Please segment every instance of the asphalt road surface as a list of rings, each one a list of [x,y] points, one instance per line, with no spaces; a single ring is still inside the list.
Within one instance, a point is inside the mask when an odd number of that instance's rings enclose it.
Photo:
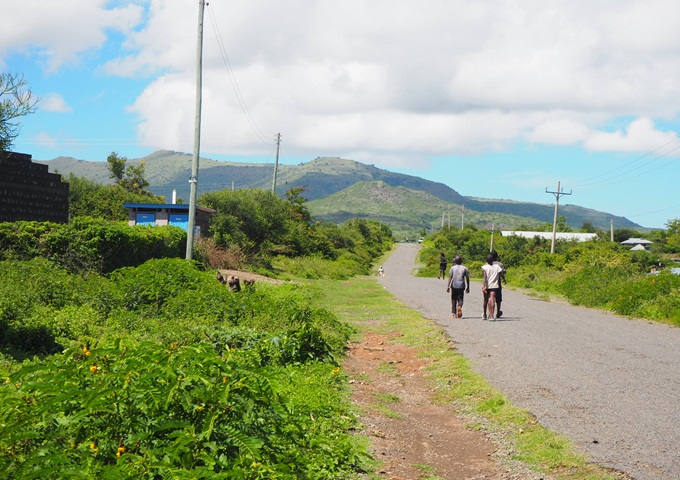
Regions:
[[[680,479],[680,329],[622,317],[590,309],[575,307],[563,302],[548,302],[514,292],[507,288],[503,290],[503,317],[495,322],[483,321],[481,284],[473,281],[470,294],[466,295],[462,319],[452,319],[450,297],[446,292],[446,282],[435,278],[417,278],[412,276],[419,244],[400,244],[384,265],[385,276],[378,278],[383,287],[406,304],[443,326],[457,345],[458,351],[473,363],[474,368],[517,405],[533,413],[543,426],[569,437],[595,463],[622,471],[639,480]]]

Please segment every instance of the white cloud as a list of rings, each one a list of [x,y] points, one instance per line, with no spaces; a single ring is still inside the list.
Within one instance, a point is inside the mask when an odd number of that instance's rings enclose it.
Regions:
[[[533,143],[538,143],[564,146],[577,144],[587,139],[590,133],[590,129],[587,125],[580,121],[567,115],[561,115],[557,112],[557,118],[550,118],[543,122],[535,124],[531,130],[526,136],[527,140]]]
[[[75,62],[85,52],[102,47],[107,39],[107,30],[129,31],[141,20],[142,8],[130,1],[118,8],[107,8],[107,0],[73,0],[54,2],[48,2],[36,0],[24,0],[20,2],[4,2],[0,19],[0,58],[12,53],[29,51],[42,57],[47,70],[51,72],[61,67],[64,63]]]
[[[66,102],[62,96],[56,93],[50,93],[41,98],[39,103],[39,107],[44,110],[49,112],[60,113],[66,113],[74,111]]]
[[[254,0],[247,2],[209,2],[204,23],[204,88],[202,148],[206,153],[265,154],[271,152],[275,132],[283,133],[283,150],[294,155],[356,155],[387,164],[416,164],[429,155],[472,154],[509,149],[519,141],[552,145],[583,145],[592,150],[628,151],[656,146],[675,134],[635,123],[627,132],[601,132],[619,117],[676,121],[680,107],[680,31],[672,19],[680,18],[680,3],[673,0],[553,0],[489,0],[481,3],[462,0],[348,0],[341,2],[329,0]],[[48,3],[30,0],[8,5],[10,10],[0,23],[0,56],[22,48],[36,48],[54,68],[87,52],[102,53],[96,64],[107,74],[148,80],[148,85],[128,110],[137,116],[139,141],[153,148],[191,148],[193,136],[197,3],[162,0],[116,2],[117,9],[104,0],[75,0]],[[121,32],[126,37],[114,58],[103,54],[107,31]],[[228,61],[238,84],[236,92],[224,63]]]
[[[649,152],[657,150],[658,148],[671,143],[679,137],[675,132],[663,132],[655,128],[653,121],[648,118],[641,118],[631,122],[624,131],[619,130],[612,132],[595,132],[585,141],[585,146],[588,150],[595,151],[636,152]]]

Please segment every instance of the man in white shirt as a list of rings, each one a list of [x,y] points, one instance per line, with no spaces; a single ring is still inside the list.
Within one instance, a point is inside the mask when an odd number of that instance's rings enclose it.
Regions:
[[[488,295],[488,302],[485,309],[486,311],[488,308],[488,318],[485,311],[483,318],[485,320],[495,321],[496,319],[495,313],[496,301],[496,297],[500,289],[501,278],[503,270],[501,266],[494,263],[494,255],[490,253],[486,257],[487,263],[482,266],[483,274],[483,283],[482,290],[486,299]]]

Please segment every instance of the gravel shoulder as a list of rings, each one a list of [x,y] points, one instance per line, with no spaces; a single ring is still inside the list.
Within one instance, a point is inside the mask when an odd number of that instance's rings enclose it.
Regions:
[[[562,302],[547,302],[504,289],[503,318],[494,323],[482,321],[481,285],[473,282],[470,295],[466,295],[463,319],[452,319],[445,281],[434,278],[419,278],[412,276],[419,244],[400,244],[384,264],[386,275],[378,279],[382,286],[407,305],[443,326],[458,349],[492,385],[504,393],[517,405],[533,413],[545,427],[568,436],[595,463],[625,472],[638,480],[667,480],[680,478],[680,375],[680,329],[572,306]]]

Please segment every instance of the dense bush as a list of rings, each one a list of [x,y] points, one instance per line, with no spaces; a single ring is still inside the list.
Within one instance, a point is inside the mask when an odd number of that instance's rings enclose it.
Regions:
[[[14,259],[25,260],[37,257],[47,258],[73,271],[110,272],[120,267],[140,265],[150,258],[183,257],[186,249],[186,232],[177,227],[165,227],[161,228],[138,226],[132,227],[122,223],[114,223],[102,220],[84,217],[76,219],[68,224],[58,224],[46,222],[24,222],[0,223],[0,260]]]
[[[11,478],[238,478],[250,479],[342,478],[344,472],[358,469],[363,456],[346,434],[337,433],[350,424],[334,417],[348,414],[324,400],[320,392],[342,390],[341,377],[333,367],[317,367],[315,388],[295,388],[305,391],[305,397],[292,402],[282,394],[289,373],[284,370],[265,371],[251,364],[247,352],[231,350],[219,355],[211,347],[199,344],[170,348],[152,343],[129,345],[117,342],[111,345],[70,350],[61,355],[17,369],[0,389],[3,407],[0,412],[0,468]],[[331,452],[325,443],[339,440],[343,440]]]
[[[292,259],[308,258],[303,261],[278,260],[278,265],[288,269],[296,275],[305,278],[326,277],[332,261],[342,258],[342,269],[349,266],[347,276],[359,273],[368,273],[371,262],[390,248],[392,244],[392,232],[387,226],[378,222],[363,219],[351,220],[340,226],[312,221],[298,190],[282,199],[269,191],[245,189],[236,191],[226,190],[204,194],[199,198],[200,203],[218,211],[212,217],[210,230],[215,247],[222,249],[223,255],[216,254],[214,249],[203,249],[201,258],[212,262],[217,257],[229,258],[226,252],[237,248],[246,253],[251,263],[261,268],[271,269],[276,262],[277,256]],[[356,261],[356,266],[347,264]],[[339,278],[333,273],[332,278]]]
[[[164,203],[164,198],[146,193],[132,192],[119,185],[103,185],[83,177],[78,177],[72,173],[65,179],[69,184],[69,213],[71,218],[84,217],[100,218],[110,221],[126,221],[128,217],[128,212],[123,203]]]
[[[354,421],[346,401],[346,381],[335,361],[353,331],[328,311],[312,307],[313,290],[297,285],[255,285],[235,294],[214,279],[214,273],[201,271],[193,263],[178,259],[153,259],[138,267],[122,268],[108,275],[76,276],[44,259],[0,262],[0,275],[9,281],[0,284],[0,349],[5,359],[43,358],[0,366],[5,376],[0,387],[0,468],[13,478],[306,478],[348,478],[360,470],[367,457],[364,446],[347,433]]]

